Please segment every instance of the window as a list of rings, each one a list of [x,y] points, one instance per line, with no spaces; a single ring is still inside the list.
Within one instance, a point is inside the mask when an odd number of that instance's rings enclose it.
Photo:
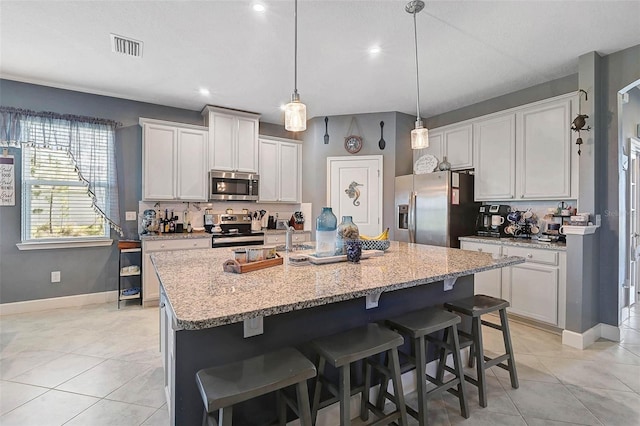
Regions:
[[[22,172],[23,176],[22,187],[22,241],[94,238],[109,238],[108,229],[102,216],[95,211],[86,186],[80,179],[72,161],[65,151],[44,148],[26,147],[22,149],[23,155]],[[95,196],[106,205],[106,172],[103,180],[94,180],[96,189]]]

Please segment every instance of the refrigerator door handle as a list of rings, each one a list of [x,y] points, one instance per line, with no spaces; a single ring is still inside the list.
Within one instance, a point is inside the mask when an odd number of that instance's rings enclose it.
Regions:
[[[415,217],[416,213],[415,209],[416,203],[416,193],[412,191],[410,194],[409,202],[408,223],[409,243],[415,243],[416,225],[416,219]]]

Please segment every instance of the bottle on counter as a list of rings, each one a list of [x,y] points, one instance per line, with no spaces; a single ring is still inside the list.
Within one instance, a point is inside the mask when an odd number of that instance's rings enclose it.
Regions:
[[[359,240],[359,230],[357,226],[353,221],[351,216],[342,216],[342,222],[338,225],[337,229],[336,242],[336,255],[342,255],[347,254],[346,247],[346,241],[351,240]]]
[[[327,257],[335,255],[336,240],[337,218],[333,213],[331,207],[323,207],[321,213],[316,220],[316,256],[321,257]]]

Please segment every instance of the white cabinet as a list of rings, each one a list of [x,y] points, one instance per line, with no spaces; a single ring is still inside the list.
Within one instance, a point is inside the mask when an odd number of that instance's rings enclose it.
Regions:
[[[206,161],[208,145],[208,130],[204,127],[147,119],[139,119],[143,129],[143,169],[142,178],[143,200],[156,201],[170,200],[207,201],[207,176],[208,166]]]
[[[529,107],[517,112],[516,119],[516,146],[517,198],[526,199],[559,199],[571,196],[571,132],[570,127],[572,118],[571,113],[571,99],[562,99],[548,102]]]
[[[526,257],[525,263],[503,269],[503,298],[509,301],[511,305],[510,311],[515,314],[530,318],[563,328],[565,324],[566,300],[566,253],[555,251],[506,246],[502,249],[505,255]]]
[[[572,153],[571,132],[572,105],[577,101],[574,95],[567,95],[527,105],[473,121],[475,181],[475,201],[526,200],[556,200],[576,196],[577,183],[577,169],[578,165]]]
[[[461,249],[489,253],[495,256],[519,256],[525,258],[526,263],[504,268],[476,273],[474,277],[474,294],[483,294],[503,299],[510,302],[509,312],[524,317],[549,324],[561,328],[565,328],[566,298],[566,252],[562,251],[513,246],[498,243],[494,244],[479,242],[461,241]]]
[[[510,113],[477,121],[473,125],[475,179],[474,183],[475,201],[507,200],[515,198],[515,114]]]
[[[444,150],[443,155],[447,157],[447,161],[450,163],[453,170],[465,169],[473,167],[473,128],[472,124],[465,124],[447,128],[444,132]]]
[[[260,137],[259,162],[260,187],[259,194],[259,202],[278,202],[301,203],[301,163],[302,147],[300,142],[291,140],[269,137]]]
[[[502,272],[500,268],[482,272],[474,274],[474,294],[482,294],[503,299],[502,292]],[[500,256],[502,252],[502,249],[501,245],[495,244],[490,244],[461,241],[461,249],[465,250],[489,253],[493,256]]]
[[[286,233],[271,233],[265,234],[265,238],[264,245],[280,245],[285,244],[286,240]],[[292,236],[292,244],[298,244],[310,241],[311,237],[311,232],[295,232]]]
[[[210,106],[206,106],[202,112],[209,130],[209,169],[214,170],[247,172],[258,173],[258,143],[259,115],[251,113],[220,108]]]
[[[143,303],[158,300],[160,295],[160,284],[151,259],[152,252],[190,249],[211,248],[212,243],[210,238],[180,238],[178,239],[146,240],[142,241],[143,268],[142,271]]]

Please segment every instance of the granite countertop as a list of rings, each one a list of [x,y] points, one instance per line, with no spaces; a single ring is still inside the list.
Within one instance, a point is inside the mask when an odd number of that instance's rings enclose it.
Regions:
[[[566,243],[550,242],[543,242],[532,239],[514,238],[497,238],[478,236],[467,236],[465,237],[459,237],[460,241],[478,242],[483,243],[498,244],[521,247],[552,250],[562,251],[566,251]]]
[[[184,233],[173,233],[151,234],[140,234],[141,241],[165,240],[172,239],[188,239],[205,238],[212,239],[212,234],[202,231],[195,231],[191,233],[182,232]]]
[[[154,253],[151,257],[179,327],[191,330],[203,329],[238,322],[249,318],[272,315],[361,297],[371,294],[422,285],[525,262],[523,257],[506,257],[494,260],[489,253],[479,253],[447,248],[404,243],[394,241],[384,255],[363,260],[358,264],[344,262],[321,265],[293,266],[288,264],[288,253],[282,253],[284,264],[252,272],[240,274],[222,272],[222,263],[233,256],[229,248],[205,249]]]

